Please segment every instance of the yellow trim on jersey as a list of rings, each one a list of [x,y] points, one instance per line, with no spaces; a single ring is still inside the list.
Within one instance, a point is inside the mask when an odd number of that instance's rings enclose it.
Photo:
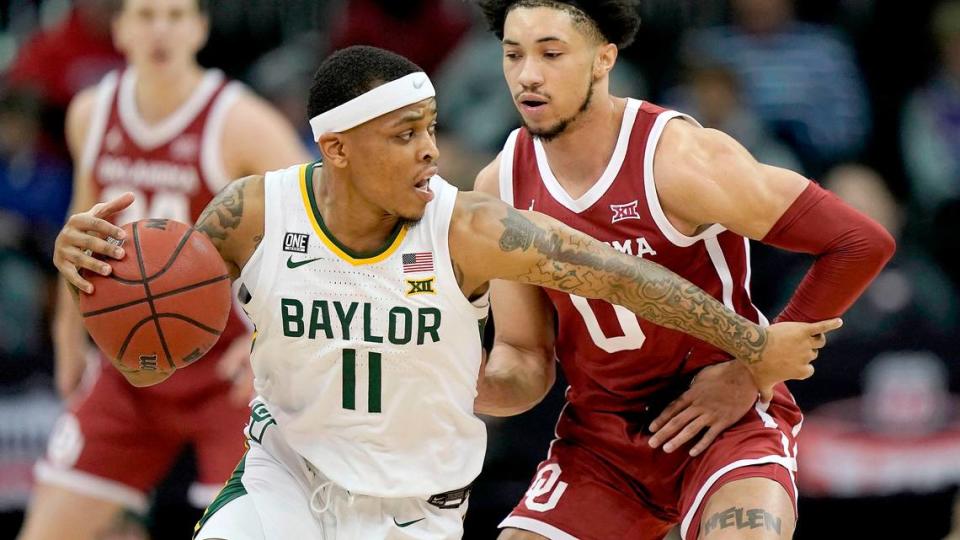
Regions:
[[[382,251],[370,257],[355,256],[342,249],[334,238],[326,232],[325,228],[318,220],[318,214],[313,203],[311,190],[308,186],[307,177],[307,171],[313,172],[312,164],[303,164],[299,171],[301,193],[305,211],[315,232],[323,244],[332,252],[342,259],[354,266],[366,265],[378,263],[388,258],[399,249],[407,233],[407,224],[402,225],[390,244]]]

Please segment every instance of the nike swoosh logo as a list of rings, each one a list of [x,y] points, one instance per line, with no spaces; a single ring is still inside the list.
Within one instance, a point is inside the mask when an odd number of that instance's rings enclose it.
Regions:
[[[299,261],[294,261],[291,255],[288,259],[286,264],[288,268],[293,269],[297,268],[304,265],[320,260],[320,258],[307,259]]]
[[[413,85],[416,89],[420,89],[425,83],[426,82],[426,78],[420,78],[418,79],[414,79],[413,81]]]
[[[401,528],[403,528],[414,524],[424,520],[426,518],[422,518],[407,522],[401,523],[397,521],[395,517],[393,518],[395,525]]]

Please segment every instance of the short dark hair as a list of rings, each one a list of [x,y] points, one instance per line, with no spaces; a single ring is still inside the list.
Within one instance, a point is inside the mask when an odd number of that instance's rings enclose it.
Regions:
[[[323,61],[314,76],[309,98],[307,111],[310,119],[345,103],[367,92],[380,85],[423,70],[407,58],[386,50],[369,46],[352,46],[334,52]]]
[[[636,0],[478,0],[479,5],[484,14],[489,28],[499,39],[503,39],[504,20],[512,9],[520,7],[546,7],[566,11],[573,17],[575,22],[587,23],[605,39],[621,48],[625,48],[633,42],[640,24],[640,18],[636,5]]]

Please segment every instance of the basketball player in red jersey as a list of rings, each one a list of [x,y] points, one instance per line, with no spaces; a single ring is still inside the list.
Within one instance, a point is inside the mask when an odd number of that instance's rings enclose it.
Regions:
[[[114,23],[115,42],[125,55],[129,66],[75,97],[68,111],[66,131],[76,170],[72,208],[79,211],[128,191],[136,195],[135,203],[115,220],[118,224],[146,217],[164,217],[191,223],[228,180],[309,160],[294,131],[272,107],[217,70],[205,70],[196,63],[196,54],[207,40],[208,24],[202,0],[126,0]],[[194,446],[200,477],[190,494],[197,508],[205,507],[230,475],[244,448],[238,435],[248,417],[252,386],[248,371],[249,332],[234,314],[215,349],[190,372],[156,388],[133,388],[112,366],[99,370],[95,382],[80,384],[87,345],[81,319],[66,287],[62,287],[55,323],[57,388],[68,401],[69,411],[57,422],[47,454],[36,466],[37,487],[20,537],[25,540],[97,538],[123,508],[144,511],[148,492],[160,481],[184,445]]]
[[[476,187],[517,207],[546,213],[629,254],[653,260],[680,274],[754,322],[766,322],[750,299],[749,239],[816,255],[816,262],[779,319],[809,321],[839,316],[859,295],[893,253],[894,241],[881,227],[797,173],[757,163],[745,149],[724,133],[700,127],[693,119],[646,102],[609,95],[608,78],[620,47],[630,44],[640,22],[630,1],[480,0],[491,29],[502,39],[504,74],[525,126],[510,135],[500,156],[479,174]],[[640,321],[621,307],[516,283],[497,283],[491,292],[497,337],[480,386],[478,412],[512,414],[537,402],[553,382],[555,349],[570,385],[551,448],[524,497],[502,524],[501,539],[660,539],[679,523],[683,539],[792,538],[796,513],[796,442],[802,416],[785,385],[758,389],[727,357],[694,338]],[[684,444],[707,429],[694,449]]]

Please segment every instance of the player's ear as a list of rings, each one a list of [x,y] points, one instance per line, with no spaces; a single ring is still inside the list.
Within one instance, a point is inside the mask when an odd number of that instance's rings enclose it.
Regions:
[[[113,16],[111,22],[111,34],[114,47],[119,51],[125,53],[126,49],[127,38],[125,34],[125,30],[123,22],[126,6],[122,5]]]
[[[594,63],[594,70],[593,75],[595,80],[600,79],[607,75],[614,67],[618,54],[618,49],[616,45],[611,43],[606,43],[598,47],[596,59]]]
[[[346,167],[348,162],[343,143],[343,135],[341,134],[328,132],[321,135],[317,144],[323,156],[324,165],[341,168]]]
[[[205,47],[209,38],[209,32],[210,26],[209,15],[204,11],[200,11],[197,16],[198,32],[199,32],[198,39],[198,46],[196,47],[197,51]]]

